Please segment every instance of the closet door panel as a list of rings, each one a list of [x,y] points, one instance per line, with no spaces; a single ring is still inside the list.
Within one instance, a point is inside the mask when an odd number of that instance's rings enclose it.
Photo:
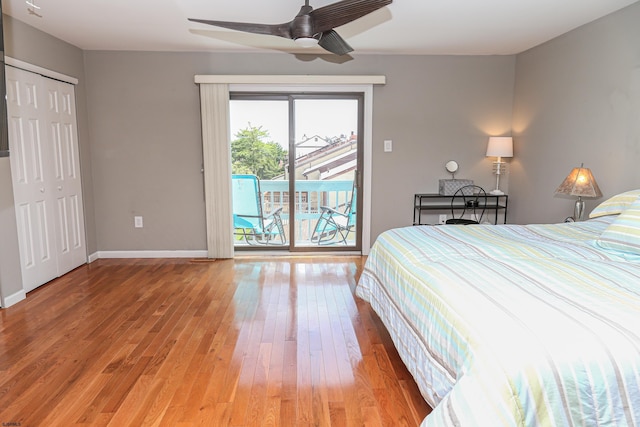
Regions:
[[[47,112],[41,109],[40,75],[6,67],[10,153],[10,160],[18,225],[18,234],[22,267],[23,287],[27,292],[57,276],[55,224],[53,218],[55,195],[48,177],[51,173],[48,159],[51,158],[50,148],[43,137],[41,117]]]
[[[85,243],[84,222],[84,216],[82,204],[82,189],[80,173],[77,133],[75,117],[75,98],[73,85],[49,79],[44,79],[47,93],[47,121],[53,156],[55,190],[57,202],[58,246],[58,262],[60,275],[87,262]]]

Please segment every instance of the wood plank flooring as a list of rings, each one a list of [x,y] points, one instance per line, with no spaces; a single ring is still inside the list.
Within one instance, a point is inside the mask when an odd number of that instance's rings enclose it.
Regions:
[[[367,304],[354,296],[354,288],[364,263],[364,257],[321,257],[247,258],[201,262],[194,260],[100,260],[79,268],[29,294],[26,300],[0,312],[0,424],[18,426],[193,426],[417,426],[430,411],[395,350],[383,325]]]

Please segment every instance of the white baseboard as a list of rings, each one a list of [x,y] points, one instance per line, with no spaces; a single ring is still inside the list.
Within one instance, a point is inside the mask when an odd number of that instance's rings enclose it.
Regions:
[[[26,299],[26,293],[24,290],[20,290],[20,291],[1,299],[1,302],[2,308],[7,308],[25,299]]]
[[[97,259],[126,258],[207,258],[207,250],[161,250],[157,251],[151,250],[143,250],[141,251],[99,251],[93,254],[89,257],[90,261]]]
[[[98,259],[137,258],[205,258],[209,255],[206,250],[162,250],[158,251],[148,250],[142,250],[140,251],[98,251],[88,256],[88,263],[94,262]],[[245,257],[268,256],[304,257],[305,256],[338,256],[342,255],[351,256],[358,255],[356,256],[364,255],[364,253],[357,251],[316,252],[293,252],[273,250],[263,250],[253,251],[235,251],[235,258]]]

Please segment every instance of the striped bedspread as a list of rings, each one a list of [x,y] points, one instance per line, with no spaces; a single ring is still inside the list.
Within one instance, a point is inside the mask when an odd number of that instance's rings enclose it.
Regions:
[[[414,377],[425,399],[435,409],[423,422],[422,426],[640,426],[640,261],[626,260],[615,253],[598,248],[594,241],[611,221],[610,216],[578,223],[520,226],[516,225],[428,226],[394,229],[380,235],[372,249],[356,289],[357,295],[368,301],[386,325],[403,360]]]

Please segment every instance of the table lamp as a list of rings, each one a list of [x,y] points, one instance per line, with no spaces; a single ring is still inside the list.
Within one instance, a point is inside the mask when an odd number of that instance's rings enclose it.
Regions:
[[[575,203],[573,220],[578,221],[583,220],[585,207],[585,203],[582,199],[583,197],[594,198],[601,197],[602,195],[597,183],[589,168],[584,168],[582,163],[579,168],[574,168],[555,191],[555,194],[559,194],[579,197]]]
[[[487,157],[497,157],[497,161],[493,162],[493,170],[496,175],[496,188],[489,193],[493,195],[502,195],[505,193],[499,189],[499,182],[505,163],[501,161],[503,157],[513,157],[513,142],[512,137],[497,137],[493,136],[489,138],[486,154]]]

